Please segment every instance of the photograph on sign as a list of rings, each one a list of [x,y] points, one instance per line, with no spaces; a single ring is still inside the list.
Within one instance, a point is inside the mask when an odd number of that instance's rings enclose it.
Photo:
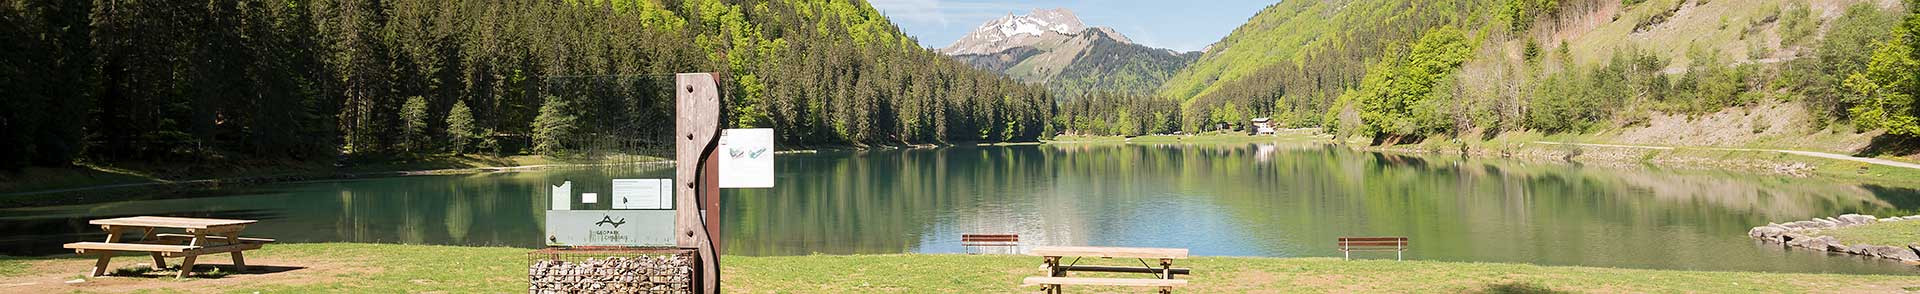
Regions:
[[[725,129],[719,139],[719,188],[771,188],[774,184],[774,159],[773,130],[765,128],[757,129]]]
[[[611,198],[613,209],[671,209],[671,179],[613,179],[612,184],[613,189]]]
[[[567,181],[560,185],[552,186],[550,195],[551,201],[551,210],[570,210],[571,206],[571,181]]]

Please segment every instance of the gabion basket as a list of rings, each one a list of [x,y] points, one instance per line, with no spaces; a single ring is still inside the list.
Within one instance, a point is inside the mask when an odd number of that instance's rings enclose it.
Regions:
[[[691,293],[693,277],[694,251],[676,248],[548,248],[528,253],[529,293],[541,294],[548,293]]]

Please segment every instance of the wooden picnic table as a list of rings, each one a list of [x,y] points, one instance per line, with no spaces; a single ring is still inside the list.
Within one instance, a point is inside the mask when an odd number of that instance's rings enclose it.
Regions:
[[[239,237],[240,233],[246,226],[258,222],[254,220],[246,220],[145,216],[91,220],[89,224],[100,226],[108,234],[103,242],[82,242],[68,243],[64,247],[82,255],[95,254],[100,255],[90,276],[105,276],[111,256],[121,252],[142,252],[151,254],[156,268],[165,268],[164,257],[183,257],[179,277],[184,278],[190,274],[199,255],[229,253],[236,268],[241,271],[247,271],[242,251],[262,248],[264,243],[272,243],[272,239]],[[130,231],[138,231],[142,237],[137,241],[129,241],[125,234]],[[185,234],[162,233],[160,229],[184,230]]]
[[[1039,246],[1031,249],[1027,254],[1044,258],[1043,270],[1047,272],[1046,277],[1027,277],[1023,283],[1029,285],[1040,284],[1047,293],[1059,293],[1061,285],[1094,285],[1156,287],[1163,293],[1169,293],[1172,287],[1186,285],[1186,280],[1176,279],[1176,275],[1191,274],[1190,269],[1173,267],[1173,260],[1187,258],[1189,250],[1181,248],[1150,248],[1071,246]],[[1145,273],[1155,275],[1152,279],[1101,278],[1083,278],[1067,277],[1067,272],[1100,272]],[[1140,261],[1141,267],[1124,266],[1078,265],[1079,259],[1088,257],[1107,259],[1116,258],[1132,258]],[[1068,257],[1074,257],[1067,265],[1061,265],[1062,260]],[[1148,263],[1149,259],[1158,260],[1158,267]]]

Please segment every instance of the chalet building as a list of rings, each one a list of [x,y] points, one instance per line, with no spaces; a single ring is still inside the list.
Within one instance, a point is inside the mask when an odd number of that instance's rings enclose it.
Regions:
[[[1262,117],[1260,118],[1255,118],[1250,121],[1249,127],[1249,132],[1255,135],[1271,135],[1276,133],[1270,118]]]

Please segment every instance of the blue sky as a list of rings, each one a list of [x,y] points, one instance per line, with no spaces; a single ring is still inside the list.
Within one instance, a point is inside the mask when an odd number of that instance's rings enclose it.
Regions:
[[[1006,1],[1002,0],[870,0],[873,6],[884,13],[907,33],[918,38],[922,46],[932,48],[945,47],[986,21],[1011,13],[1024,14],[1033,9],[1063,7],[1073,11],[1088,26],[1109,26],[1138,43],[1150,46],[1185,51],[1197,50],[1219,40],[1259,11],[1278,0],[1243,1],[1119,0]]]

